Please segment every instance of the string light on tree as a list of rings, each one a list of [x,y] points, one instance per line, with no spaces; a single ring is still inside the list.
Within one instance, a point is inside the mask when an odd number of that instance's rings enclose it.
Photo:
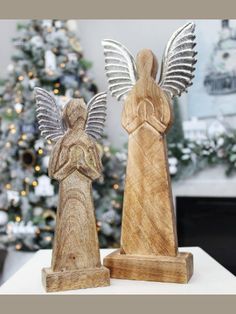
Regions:
[[[21,74],[18,78],[19,81],[23,81],[24,80],[24,76],[22,75]]]
[[[113,185],[113,188],[114,190],[118,190],[119,188],[119,183],[118,185],[117,183]]]
[[[5,187],[7,190],[11,189],[11,184],[9,183],[8,182],[5,186]]]
[[[21,221],[21,217],[20,216],[16,216],[15,219],[16,222],[20,222]]]
[[[26,196],[27,192],[24,190],[21,191],[21,196]]]
[[[35,166],[35,171],[38,172],[40,171],[41,167],[38,165]]]
[[[17,243],[15,246],[16,250],[18,250],[18,251],[22,249],[22,244],[21,243]]]

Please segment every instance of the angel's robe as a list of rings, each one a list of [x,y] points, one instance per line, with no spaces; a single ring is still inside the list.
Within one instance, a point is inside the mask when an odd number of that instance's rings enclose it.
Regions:
[[[58,271],[71,270],[80,268],[92,268],[101,266],[93,202],[92,195],[92,181],[100,177],[102,167],[97,146],[82,129],[70,129],[65,134],[55,145],[52,151],[49,166],[49,176],[59,181],[59,197],[55,235],[53,249],[52,267],[53,271]]]
[[[151,255],[176,256],[177,252],[176,231],[170,182],[165,135],[166,129],[170,126],[172,119],[172,114],[168,97],[164,93],[156,84],[153,78],[149,77],[140,78],[126,99],[124,105],[122,116],[122,125],[129,134],[128,149],[128,157],[126,173],[122,221],[121,244],[121,253],[127,254],[144,255]]]

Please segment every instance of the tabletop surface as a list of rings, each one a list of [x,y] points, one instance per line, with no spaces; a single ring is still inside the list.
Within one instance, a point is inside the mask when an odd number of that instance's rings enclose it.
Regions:
[[[111,279],[111,285],[107,287],[92,288],[69,291],[58,292],[52,294],[87,294],[91,295],[104,294],[236,294],[236,277],[222,266],[204,251],[198,247],[188,247],[179,249],[184,252],[191,252],[194,257],[194,273],[188,284],[179,284],[139,281],[115,279]],[[45,292],[41,282],[41,269],[44,267],[49,267],[51,259],[51,250],[40,250],[7,281],[0,287],[0,294],[45,294]],[[111,253],[114,249],[101,249],[101,258],[103,259],[106,255]]]

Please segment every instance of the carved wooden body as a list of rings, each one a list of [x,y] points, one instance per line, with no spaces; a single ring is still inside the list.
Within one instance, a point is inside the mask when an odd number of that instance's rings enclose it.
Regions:
[[[105,258],[104,265],[110,268],[112,277],[118,278],[180,282],[187,282],[192,273],[192,261],[191,254],[181,255],[178,252],[176,229],[176,224],[174,214],[165,135],[172,122],[172,111],[170,101],[167,95],[155,82],[157,67],[157,62],[151,50],[142,50],[137,57],[137,66],[139,79],[128,95],[125,101],[122,116],[122,125],[129,134],[128,151],[122,222],[121,245],[120,251]]]
[[[82,288],[109,285],[109,272],[106,268],[101,266],[98,240],[92,195],[92,181],[100,177],[102,167],[97,146],[95,142],[84,132],[84,125],[86,121],[86,107],[81,101],[72,100],[65,110],[64,119],[70,127],[65,134],[55,145],[52,151],[49,166],[49,176],[60,182],[59,193],[59,203],[57,213],[57,219],[51,267],[51,269],[43,269],[43,280],[46,287],[47,291],[53,291]]]
[[[155,68],[155,60],[150,51],[144,51],[138,60],[139,80],[125,101],[122,117],[122,125],[129,134],[128,153],[128,160],[126,174],[122,227],[121,247],[124,253],[131,254],[176,256],[177,250],[176,237],[171,190],[168,166],[166,147],[165,133],[171,122],[171,108],[167,98],[155,82],[156,71]],[[146,60],[142,60],[145,56]]]

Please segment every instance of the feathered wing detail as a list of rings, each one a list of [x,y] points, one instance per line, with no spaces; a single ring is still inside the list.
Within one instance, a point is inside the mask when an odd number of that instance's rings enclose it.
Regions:
[[[133,57],[127,49],[120,43],[116,41],[108,39],[104,39],[102,43],[104,49],[105,61],[105,69],[108,80],[109,90],[111,91],[111,95],[114,96],[119,100],[126,96],[126,95],[132,88],[135,84],[137,80],[137,73],[135,61]]]
[[[187,23],[176,31],[171,37],[166,47],[162,62],[161,76],[160,77],[159,84],[162,88],[164,90],[169,93],[172,98],[177,95],[180,96],[182,92],[187,91],[188,86],[192,85],[193,73],[195,69],[194,65],[197,61],[195,57],[197,53],[194,49],[195,45],[196,45],[194,32],[195,30],[195,23]]]
[[[88,108],[88,115],[86,123],[85,132],[89,135],[96,140],[100,138],[103,132],[105,122],[106,118],[106,108],[107,110],[106,102],[107,94],[106,92],[102,92],[97,94],[96,94],[89,102],[87,106]]]
[[[38,115],[36,115],[38,122],[40,131],[42,136],[46,139],[55,142],[61,138],[64,134],[66,130],[65,130],[60,112],[55,99],[50,93],[45,90],[41,88],[35,88],[35,95],[37,107],[36,111]]]

